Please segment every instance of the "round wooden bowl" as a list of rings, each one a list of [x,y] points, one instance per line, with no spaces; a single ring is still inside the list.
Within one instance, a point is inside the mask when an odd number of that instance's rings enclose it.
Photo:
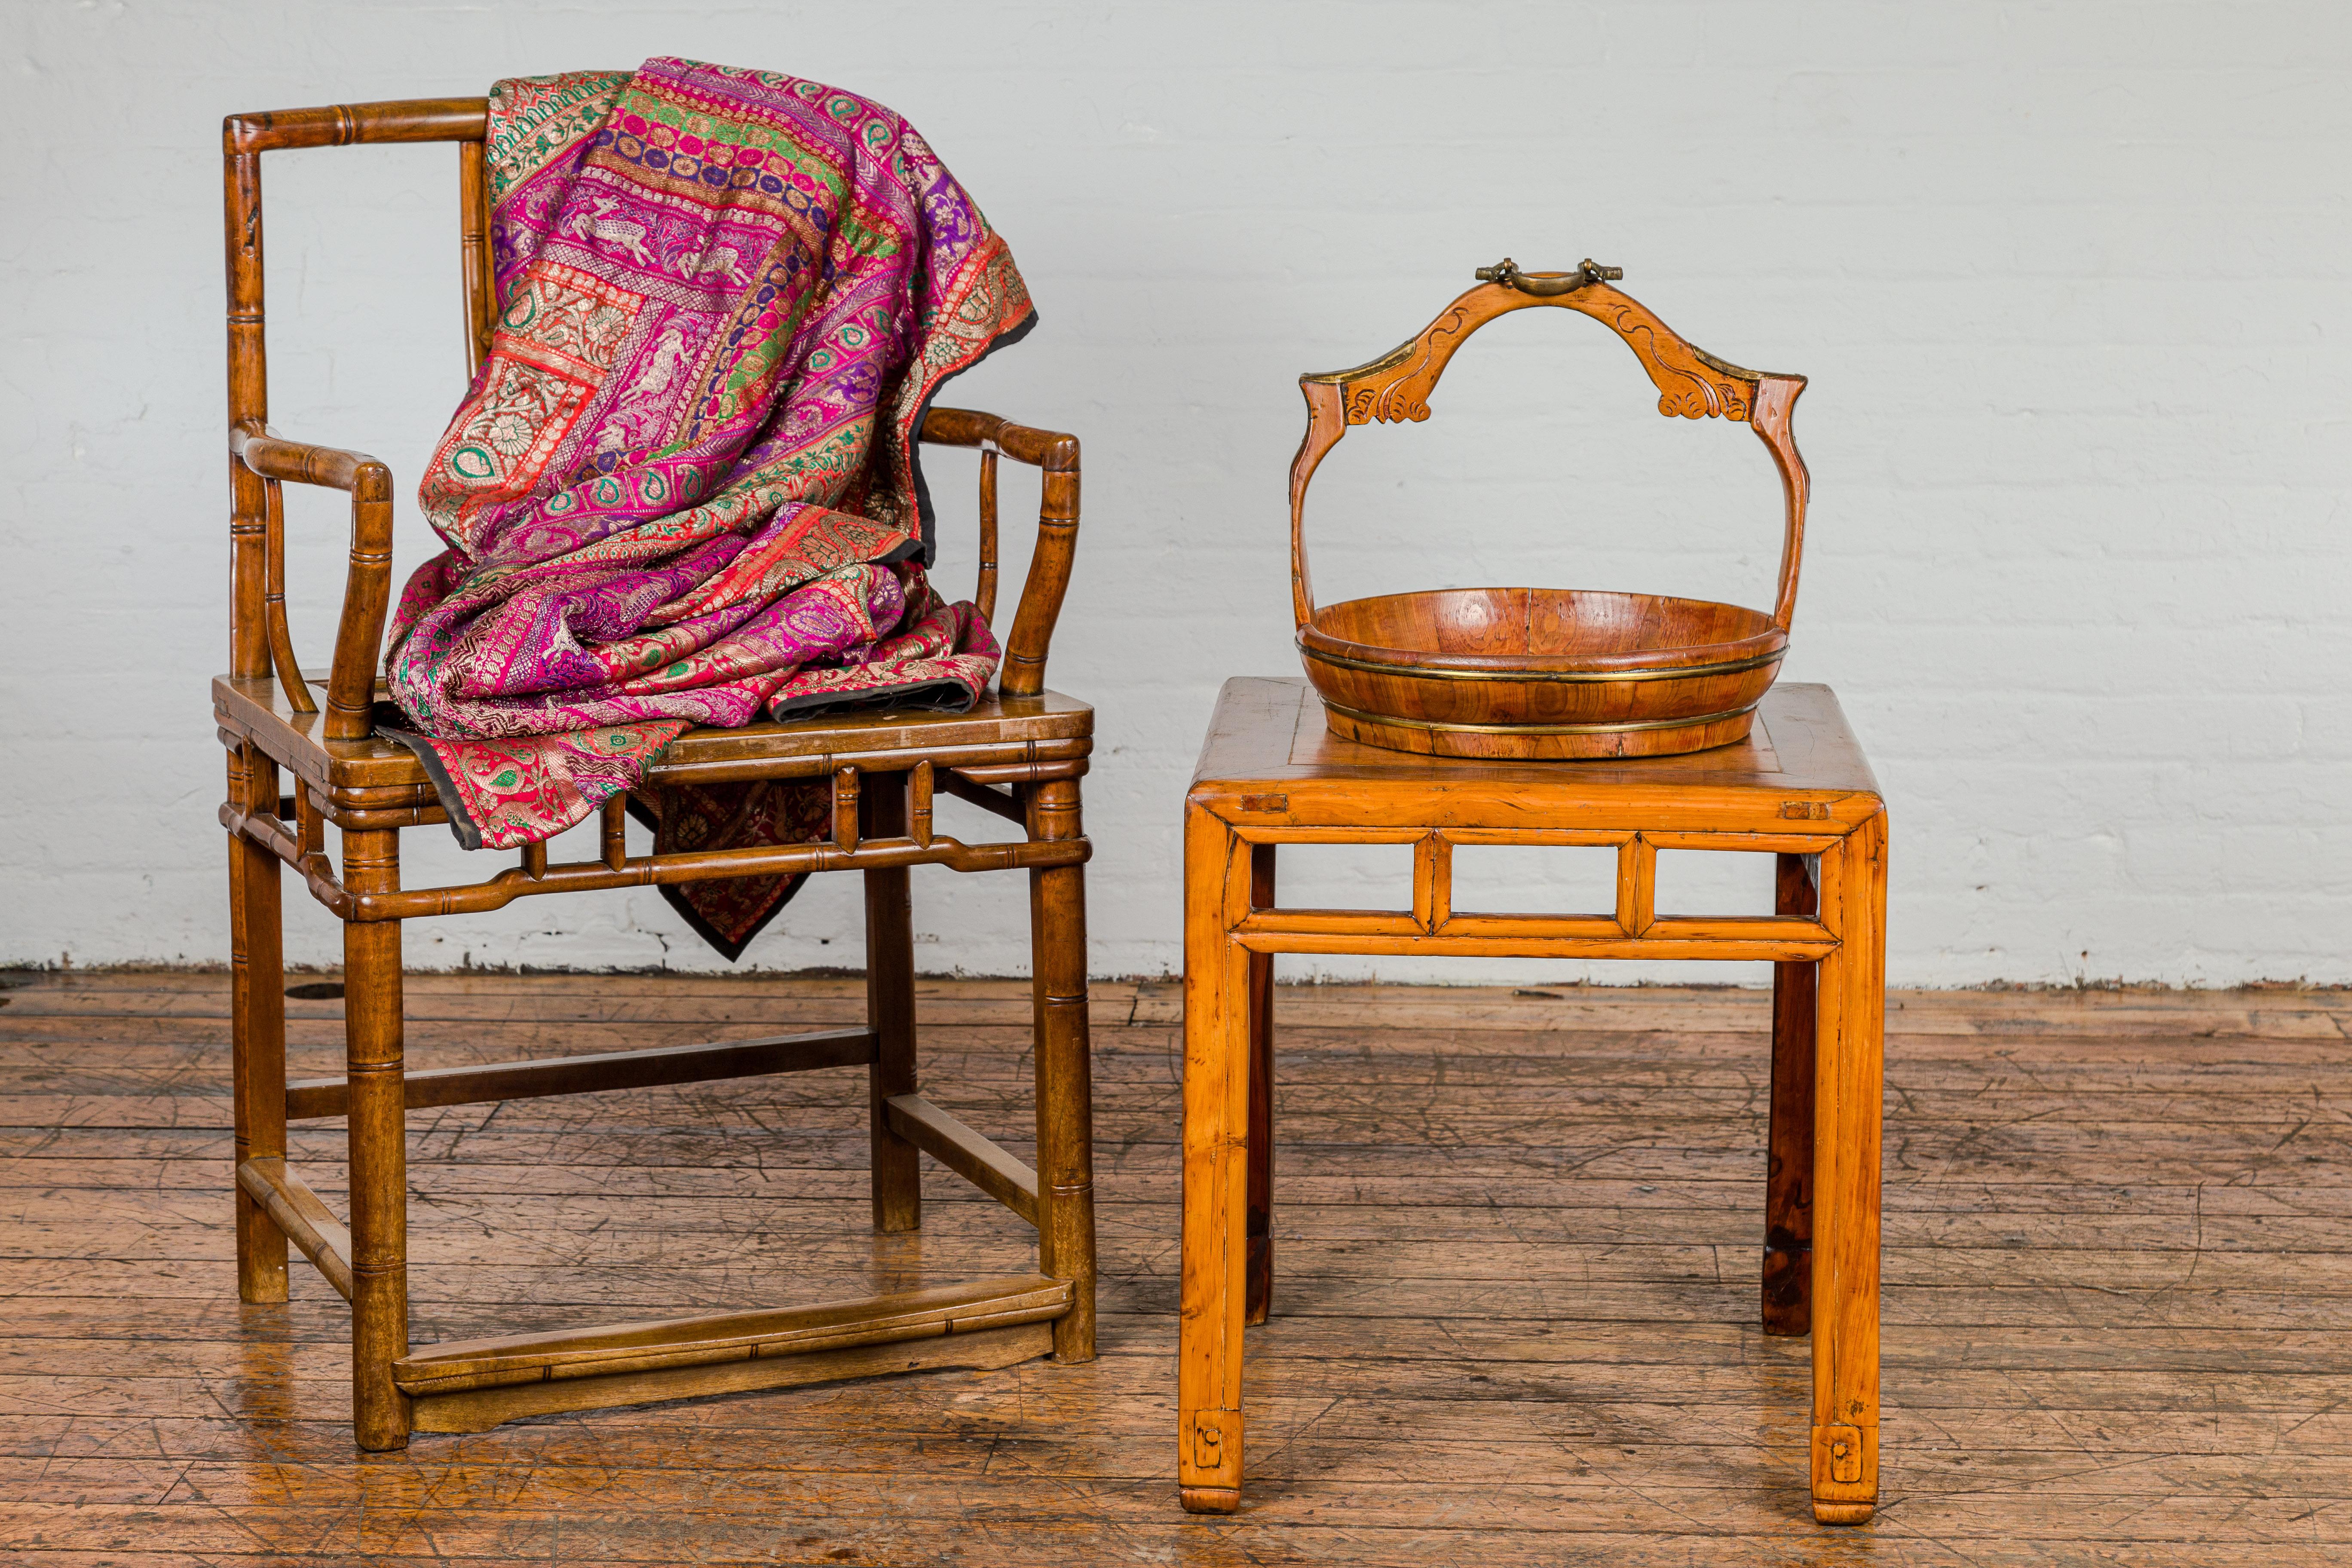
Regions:
[[[1297,637],[1307,673],[1322,698],[1331,731],[1365,743],[1425,754],[1505,759],[1567,759],[1677,754],[1733,743],[1748,734],[1755,706],[1777,676],[1788,635],[1769,615],[1733,605],[1647,595],[1524,588],[1481,588],[1419,592],[1352,600],[1315,609]]]

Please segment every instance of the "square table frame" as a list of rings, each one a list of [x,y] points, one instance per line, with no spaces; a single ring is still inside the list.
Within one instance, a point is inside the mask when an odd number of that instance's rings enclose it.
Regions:
[[[1275,952],[1769,961],[1776,964],[1772,1105],[1763,1295],[1766,1332],[1812,1334],[1811,1497],[1819,1523],[1862,1523],[1875,1509],[1878,1470],[1880,1184],[1887,818],[1884,800],[1828,687],[1783,683],[1765,696],[1754,733],[1739,744],[1678,757],[1511,763],[1427,756],[1366,746],[1329,734],[1319,702],[1303,680],[1242,678],[1224,687],[1185,806],[1185,1032],[1179,1476],[1182,1506],[1195,1512],[1234,1512],[1242,1500],[1244,1324],[1265,1321],[1271,1305],[1272,956]],[[1452,854],[1459,845],[1602,846],[1616,850],[1615,908],[1606,916],[1458,913],[1452,905]],[[1283,844],[1410,845],[1414,883],[1410,911],[1281,909],[1275,901],[1276,855]],[[1728,917],[1660,916],[1654,906],[1659,850],[1767,851],[1779,857],[1775,914]]]

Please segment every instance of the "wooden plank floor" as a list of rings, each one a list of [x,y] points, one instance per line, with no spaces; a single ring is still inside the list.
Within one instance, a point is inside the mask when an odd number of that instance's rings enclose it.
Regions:
[[[0,1561],[35,1564],[203,1563],[1434,1563],[2309,1564],[2352,1560],[2352,1007],[2342,992],[1896,994],[1889,1008],[1884,1508],[1866,1530],[1819,1531],[1805,1514],[1806,1348],[1756,1330],[1768,1012],[1757,992],[1302,988],[1281,994],[1276,1321],[1251,1335],[1248,1507],[1231,1521],[1181,1516],[1172,1487],[1179,1040],[1172,985],[1095,988],[1105,1354],[1090,1367],[938,1373],[541,1420],[361,1461],[348,1442],[343,1305],[298,1257],[290,1306],[240,1307],[231,1261],[226,978],[137,974],[7,976],[0,1012]],[[416,1339],[816,1300],[1027,1268],[1025,1227],[934,1168],[923,1235],[877,1240],[866,1230],[862,1075],[854,1071],[413,1114]],[[856,981],[443,976],[411,982],[411,1063],[425,1066],[687,1042],[855,1020]],[[1026,985],[940,981],[923,985],[927,1092],[1026,1157]],[[296,1073],[337,1070],[339,1003],[290,1003]],[[294,1157],[340,1209],[336,1135],[298,1131]]]

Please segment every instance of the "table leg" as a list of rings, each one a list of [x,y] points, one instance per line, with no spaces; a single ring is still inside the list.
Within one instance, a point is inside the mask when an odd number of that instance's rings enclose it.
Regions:
[[[1798,1337],[1809,1333],[1811,1257],[1817,964],[1805,962],[1775,963],[1767,1204],[1767,1234],[1762,1263],[1762,1329],[1767,1335]],[[1776,914],[1813,919],[1819,915],[1819,892],[1812,857],[1784,854],[1778,857]]]
[[[1185,822],[1185,1024],[1181,1271],[1179,1358],[1180,1489],[1182,1505],[1189,1511],[1230,1513],[1239,1507],[1243,1457],[1242,1383],[1247,1237],[1250,1013],[1250,956],[1230,934],[1248,910],[1252,857],[1226,823],[1202,806],[1188,805]]]
[[[1820,858],[1822,921],[1840,940],[1840,946],[1819,964],[1813,1212],[1812,1343],[1814,1383],[1810,1490],[1815,1520],[1823,1524],[1857,1524],[1872,1518],[1877,1499],[1880,1379],[1879,1335],[1880,1184],[1883,1076],[1885,914],[1887,837],[1884,811],[1863,823]]]
[[[1248,957],[1249,1089],[1245,1323],[1265,1323],[1270,1315],[1273,1272],[1270,1222],[1273,1152],[1273,954],[1252,952]],[[1276,896],[1276,845],[1265,844],[1251,847],[1251,903],[1255,908],[1273,908]]]

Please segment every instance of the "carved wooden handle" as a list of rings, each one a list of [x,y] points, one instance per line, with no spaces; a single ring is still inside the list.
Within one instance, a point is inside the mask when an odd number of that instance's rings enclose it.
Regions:
[[[1639,302],[1609,284],[1622,270],[1586,261],[1573,273],[1528,275],[1508,261],[1478,271],[1481,284],[1460,296],[1421,333],[1379,359],[1353,369],[1300,377],[1310,419],[1290,472],[1294,612],[1298,626],[1307,625],[1315,609],[1302,527],[1304,496],[1317,466],[1351,425],[1428,419],[1428,401],[1453,354],[1472,333],[1496,317],[1520,309],[1556,305],[1590,316],[1614,330],[1633,351],[1659,393],[1658,410],[1666,416],[1717,417],[1750,424],[1771,452],[1783,483],[1787,524],[1773,619],[1785,630],[1793,614],[1810,481],[1788,426],[1790,413],[1805,384],[1804,376],[1753,372],[1717,359],[1685,341]]]

